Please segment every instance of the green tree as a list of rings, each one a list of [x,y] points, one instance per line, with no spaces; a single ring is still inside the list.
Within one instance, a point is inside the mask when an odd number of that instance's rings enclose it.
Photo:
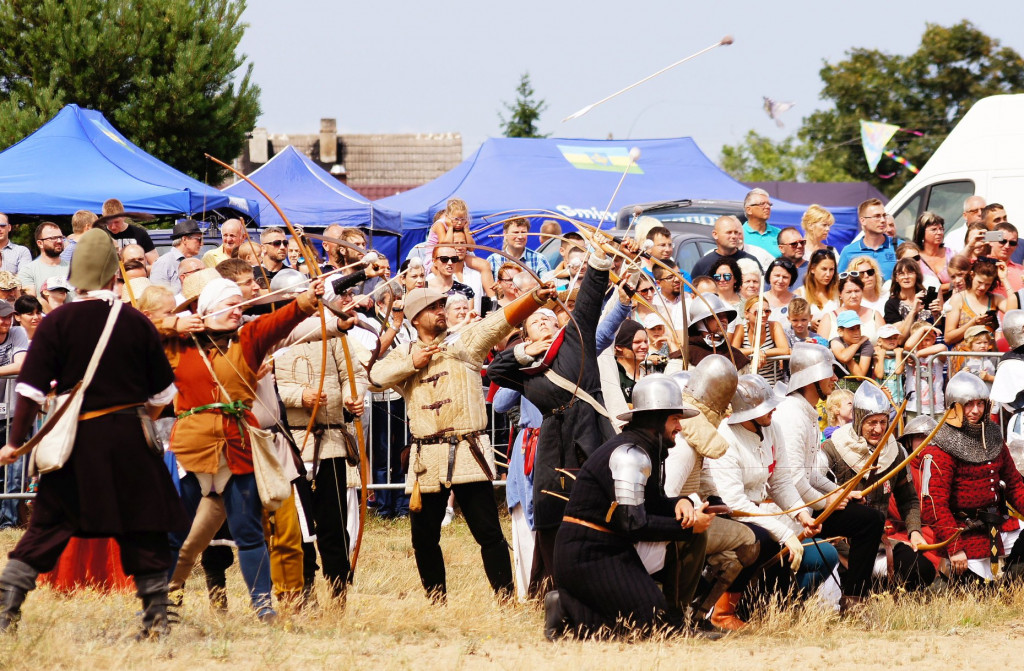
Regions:
[[[251,80],[252,66],[236,51],[246,26],[241,20],[245,0],[7,0],[0,5],[0,101],[0,145],[8,147],[54,116],[66,104],[73,103],[102,112],[114,126],[146,151],[192,176],[216,183],[222,172],[206,163],[204,152],[229,160],[240,154],[246,137],[259,114],[259,89]]]
[[[547,106],[544,100],[534,100],[535,92],[531,85],[528,72],[521,75],[520,82],[516,89],[516,101],[512,104],[505,102],[501,103],[509,113],[507,120],[499,111],[499,117],[502,127],[502,132],[505,137],[532,138],[542,138],[548,136],[538,132],[537,123],[541,114]]]
[[[869,172],[860,141],[859,120],[883,121],[923,133],[920,137],[907,133],[898,133],[888,147],[919,167],[923,165],[956,124],[976,101],[986,96],[1024,91],[1024,61],[1018,53],[985,34],[967,20],[950,27],[928,24],[918,49],[908,56],[886,54],[876,50],[856,49],[849,51],[845,60],[834,64],[825,63],[820,73],[824,86],[821,97],[834,105],[832,109],[815,112],[805,119],[799,133],[811,154],[825,156],[853,179],[868,181],[887,194],[893,195],[914,175],[886,157],[874,173]],[[881,179],[878,174],[896,173],[893,179]]]
[[[816,151],[815,147],[802,140],[798,135],[788,137],[777,143],[751,129],[742,142],[735,145],[725,145],[721,151],[720,167],[736,179],[744,182],[767,181],[849,181],[853,179],[842,167],[835,164],[825,153]]]

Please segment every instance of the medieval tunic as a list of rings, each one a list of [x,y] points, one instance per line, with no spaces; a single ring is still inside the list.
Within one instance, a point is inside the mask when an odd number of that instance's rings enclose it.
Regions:
[[[253,473],[252,457],[248,434],[240,426],[235,416],[217,411],[199,411],[181,418],[182,414],[205,405],[226,402],[192,340],[174,339],[166,344],[167,357],[174,368],[179,393],[175,401],[175,413],[180,416],[171,433],[171,447],[180,465],[188,472],[212,475],[218,473],[222,456],[226,458],[228,468],[233,475]],[[267,353],[314,309],[313,303],[303,295],[273,312],[243,325],[235,337],[212,340],[205,336],[199,338],[215,373],[232,401],[243,402],[248,409],[244,413],[245,421],[254,426],[259,426],[251,410],[255,399],[256,373]]]
[[[1001,436],[998,426],[987,420],[982,424],[970,424],[965,420],[962,428],[945,425],[941,427],[932,444],[923,450],[921,497],[923,522],[932,527],[939,542],[945,541],[970,520],[980,520],[982,511],[994,509],[996,525],[1001,532],[1012,532],[1019,528],[1017,521],[1007,515],[1003,506],[1004,500],[1018,510],[1024,510],[1024,483]],[[964,550],[968,560],[989,559],[991,546],[987,526],[965,531],[944,548],[947,557]],[[1005,546],[1004,551],[1009,554],[1011,548]]]
[[[934,578],[934,568],[924,555],[913,551],[906,542],[912,532],[922,530],[920,505],[910,470],[905,468],[882,486],[861,499],[861,503],[887,516],[886,527],[875,568],[876,577],[887,576],[911,589],[927,586]],[[838,483],[847,482],[863,469],[865,462],[874,447],[868,445],[865,439],[855,434],[850,423],[836,430],[822,446],[822,451],[828,459],[830,468]],[[886,476],[907,457],[907,452],[891,436],[873,467],[861,480],[858,489],[862,491]]]
[[[647,572],[634,546],[637,541],[676,541],[693,539],[693,529],[683,529],[675,516],[675,507],[680,497],[665,497],[662,485],[662,465],[668,446],[663,439],[648,432],[628,429],[594,451],[579,471],[565,514],[606,530],[600,530],[568,521],[563,522],[556,536],[554,570],[562,607],[568,615],[572,626],[584,633],[603,627],[615,628],[619,620],[625,619],[638,626],[652,625],[662,620],[668,608],[667,600],[655,581]],[[611,522],[605,520],[616,498],[609,461],[616,448],[625,444],[633,444],[646,451],[653,466],[644,488],[645,526],[630,529],[625,523],[625,507],[616,507]]]
[[[438,493],[448,480],[450,449],[448,437],[456,439],[451,484],[489,481],[495,474],[494,453],[484,432],[488,420],[480,373],[483,361],[492,347],[514,330],[505,317],[505,310],[498,310],[487,317],[456,332],[443,334],[429,344],[442,347],[420,370],[413,365],[413,354],[428,345],[419,340],[396,348],[376,363],[370,373],[370,384],[378,388],[395,388],[405,398],[413,444],[411,452],[405,492],[411,494],[417,480],[422,493]],[[466,434],[480,434],[473,437],[490,472],[485,472],[474,455]]]
[[[168,472],[159,453],[148,446],[139,419],[133,409],[79,422],[71,455],[64,467],[41,476],[29,531],[12,555],[40,570],[52,569],[23,554],[25,541],[32,535],[31,527],[52,529],[81,536],[122,536],[147,532],[163,533],[187,528],[187,521]],[[163,353],[155,326],[141,313],[125,305],[121,311],[93,379],[83,398],[82,413],[123,405],[170,401],[174,376]],[[111,306],[103,300],[86,300],[67,304],[53,311],[39,326],[19,376],[19,393],[34,401],[34,391],[45,394],[55,379],[57,393],[64,393],[82,379],[105,324]],[[18,403],[11,439],[21,439],[34,417],[34,403]],[[132,573],[132,567],[125,563],[126,572]]]
[[[525,375],[513,349],[506,349],[488,367],[489,378],[497,384],[523,393],[544,415],[536,452],[534,471],[534,528],[538,530],[555,530],[560,523],[565,506],[563,498],[543,493],[549,491],[568,497],[573,486],[572,478],[560,473],[559,468],[575,472],[600,445],[615,434],[611,423],[586,402],[560,387],[542,374]],[[587,393],[601,404],[603,398],[596,349],[596,331],[601,312],[603,293],[608,283],[610,265],[592,257],[572,312],[575,324],[571,322],[562,329],[561,343],[549,364],[550,369]]]

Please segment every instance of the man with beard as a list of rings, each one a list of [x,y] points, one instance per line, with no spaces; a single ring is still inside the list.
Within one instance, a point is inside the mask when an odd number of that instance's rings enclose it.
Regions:
[[[545,596],[545,636],[551,640],[569,631],[581,637],[607,630],[617,634],[634,628],[647,635],[664,626],[685,631],[685,621],[673,611],[653,576],[648,573],[634,545],[640,540],[684,545],[691,574],[680,578],[695,585],[701,567],[705,542],[703,537],[714,516],[705,513],[706,503],[697,507],[689,497],[667,497],[662,485],[664,461],[684,418],[696,416],[696,410],[684,403],[678,384],[664,374],[652,374],[639,381],[634,391],[634,408],[618,417],[627,422],[622,433],[606,442],[590,456],[579,471],[555,543],[555,577],[559,588]]]
[[[260,237],[263,253],[262,266],[253,266],[253,273],[257,283],[265,290],[269,290],[269,283],[277,273],[284,269],[287,256],[287,242],[284,230],[275,226],[262,230]]]
[[[495,476],[494,453],[487,437],[487,412],[480,380],[481,365],[491,349],[554,295],[554,287],[542,287],[455,333],[449,334],[444,305],[447,296],[430,287],[410,291],[405,300],[405,312],[417,334],[416,341],[396,348],[370,370],[370,384],[380,389],[393,388],[405,397],[411,438],[406,493],[411,494],[410,509],[412,544],[421,581],[429,597],[436,603],[446,602],[447,586],[444,561],[440,546],[440,532],[449,492],[453,493],[479,546],[490,585],[499,598],[511,598],[514,586],[507,544],[502,532],[491,482]]]
[[[36,244],[40,251],[40,255],[21,269],[18,274],[24,294],[36,295],[42,287],[43,283],[49,278],[55,276],[67,277],[69,270],[69,265],[60,258],[63,251],[65,238],[59,226],[52,222],[42,222],[35,231],[35,238]]]
[[[935,579],[935,568],[916,548],[927,542],[921,532],[921,508],[909,469],[902,470],[882,487],[860,498],[861,502],[888,517],[886,527],[891,531],[882,537],[875,564],[875,579],[891,591],[901,588],[912,591],[926,587]],[[872,383],[865,383],[860,386],[853,398],[853,422],[840,427],[821,446],[837,482],[846,482],[858,473],[888,427],[892,406],[882,391]],[[887,475],[906,458],[907,452],[891,435],[873,468],[861,481],[859,490],[864,490]],[[890,515],[890,499],[894,499],[899,516]]]
[[[993,578],[991,562],[1007,553],[1004,571],[1018,580],[1024,573],[1024,550],[1017,541],[1020,534],[1019,522],[1007,514],[1007,503],[1017,510],[1024,510],[1024,483],[1002,438],[999,426],[990,420],[989,391],[984,382],[972,373],[961,371],[952,377],[946,387],[945,400],[955,410],[923,453],[921,494],[923,522],[933,529],[939,542],[951,540],[945,548],[952,580],[976,584]]]

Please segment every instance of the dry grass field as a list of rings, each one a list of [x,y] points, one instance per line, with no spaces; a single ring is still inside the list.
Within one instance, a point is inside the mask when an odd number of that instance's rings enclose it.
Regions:
[[[981,601],[966,597],[942,597],[929,600],[903,599],[897,608],[890,597],[876,597],[861,620],[845,621],[812,608],[770,613],[745,632],[714,642],[679,638],[632,643],[617,641],[547,643],[542,636],[542,614],[538,603],[499,606],[490,595],[476,547],[464,523],[459,519],[442,533],[449,574],[449,605],[431,608],[421,592],[412,556],[407,522],[371,522],[363,547],[358,576],[345,610],[330,605],[321,592],[319,611],[287,616],[271,627],[260,625],[247,609],[244,588],[236,568],[230,575],[230,613],[220,616],[209,609],[201,576],[196,573],[187,587],[181,622],[164,641],[136,643],[138,600],[129,594],[101,595],[85,591],[70,599],[41,588],[30,594],[18,635],[0,638],[0,669],[304,669],[474,669],[479,668],[585,670],[612,669],[732,669],[792,671],[817,668],[876,669],[880,667],[1002,669],[1024,654],[1024,592],[1002,593]],[[0,549],[6,555],[19,532],[0,533]]]

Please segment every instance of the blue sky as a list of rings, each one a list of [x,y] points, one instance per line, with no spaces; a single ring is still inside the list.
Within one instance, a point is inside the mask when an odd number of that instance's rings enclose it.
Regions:
[[[255,66],[254,77],[262,89],[262,115],[257,124],[273,132],[317,132],[320,117],[335,117],[341,133],[460,132],[467,156],[487,137],[501,135],[498,116],[502,101],[512,102],[520,73],[528,71],[538,95],[549,104],[540,121],[541,131],[555,136],[616,139],[691,136],[714,161],[722,145],[736,143],[751,129],[779,140],[795,130],[802,117],[821,107],[819,71],[824,62],[840,61],[849,48],[862,47],[904,54],[916,50],[927,22],[948,26],[965,18],[1004,44],[1024,54],[1024,2],[1009,0],[994,2],[814,2],[568,1],[502,3],[439,0],[431,3],[310,0],[249,0],[244,18],[250,25],[240,48]],[[581,119],[561,124],[561,118],[685,56],[717,42],[727,33],[735,37],[734,45],[717,48],[597,108]],[[797,104],[782,117],[787,126],[779,130],[762,109],[762,95]]]

